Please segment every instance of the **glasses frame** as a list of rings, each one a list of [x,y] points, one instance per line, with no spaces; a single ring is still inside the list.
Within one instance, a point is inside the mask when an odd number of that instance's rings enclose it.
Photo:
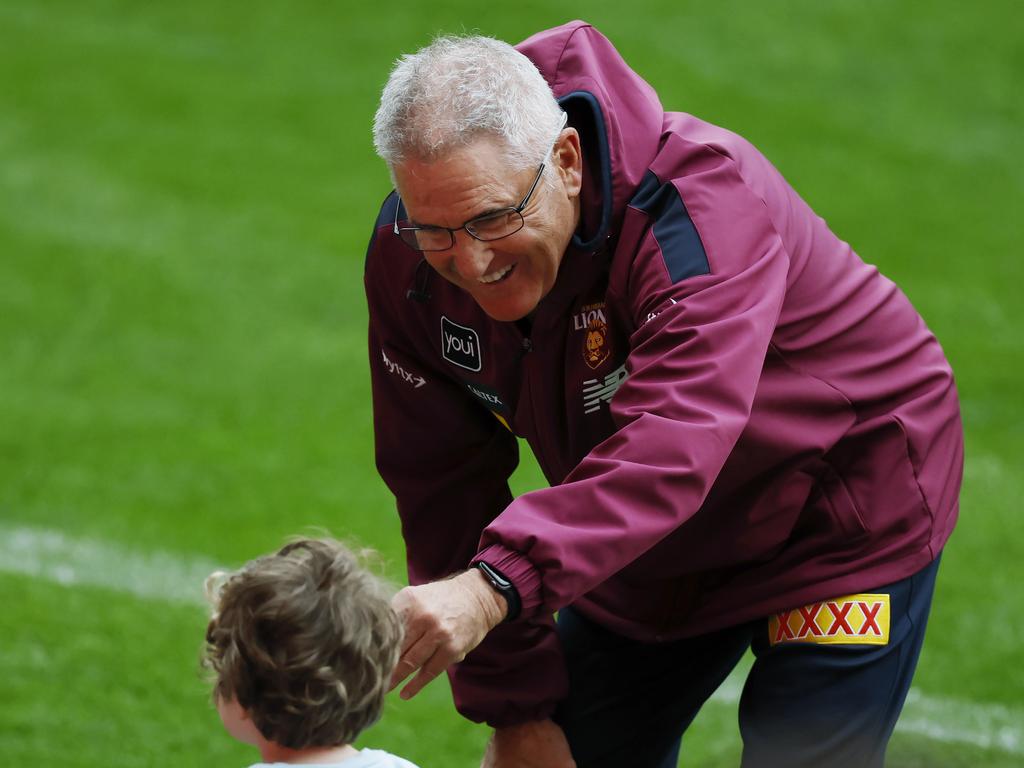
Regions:
[[[439,226],[421,226],[399,227],[400,198],[396,206],[393,232],[407,247],[419,252],[438,252],[448,250],[455,245],[455,233],[463,230],[476,240],[483,242],[491,242],[509,237],[525,228],[525,219],[522,213],[532,197],[539,183],[546,166],[547,157],[540,163],[534,178],[526,194],[518,205],[500,209],[469,219],[456,229]],[[496,237],[482,237],[474,229],[474,224],[494,218],[511,215],[518,215],[519,225],[507,233]],[[422,248],[409,241],[403,233],[411,233],[409,237],[416,238],[415,233],[424,230],[440,233],[445,230],[449,236],[449,242],[447,246],[439,248]],[[557,142],[569,116],[565,114],[552,146]]]

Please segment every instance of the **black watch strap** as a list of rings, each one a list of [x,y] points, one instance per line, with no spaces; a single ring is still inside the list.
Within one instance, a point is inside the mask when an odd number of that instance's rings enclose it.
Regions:
[[[494,589],[505,598],[508,608],[507,613],[503,621],[510,622],[514,620],[519,616],[522,606],[520,596],[514,585],[499,571],[484,561],[477,561],[471,564],[482,573]]]

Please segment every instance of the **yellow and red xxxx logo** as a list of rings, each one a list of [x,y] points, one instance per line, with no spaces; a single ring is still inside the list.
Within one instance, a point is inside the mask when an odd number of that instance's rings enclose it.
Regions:
[[[811,604],[792,610],[780,612],[769,619],[769,637],[771,645],[787,642],[806,642],[824,644],[851,644],[886,645],[889,639],[890,619],[889,594],[857,594]]]

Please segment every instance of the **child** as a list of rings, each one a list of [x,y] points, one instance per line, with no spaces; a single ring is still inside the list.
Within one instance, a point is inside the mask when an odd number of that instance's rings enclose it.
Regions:
[[[215,608],[206,633],[204,665],[214,673],[214,699],[225,728],[234,737],[259,748],[264,763],[254,765],[302,763],[343,768],[417,768],[412,763],[379,750],[358,750],[351,746],[359,733],[380,718],[385,693],[398,658],[402,637],[401,623],[392,610],[384,587],[340,543],[325,539],[304,539],[288,544],[275,554],[255,559],[233,574],[216,573],[207,579],[207,589]]]

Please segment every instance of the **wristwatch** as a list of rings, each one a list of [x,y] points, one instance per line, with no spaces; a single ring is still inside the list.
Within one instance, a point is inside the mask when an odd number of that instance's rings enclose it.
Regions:
[[[510,622],[516,619],[520,613],[522,605],[520,597],[514,585],[499,571],[484,561],[476,561],[470,566],[478,569],[488,581],[492,587],[504,597],[507,603],[508,609],[503,622]]]

